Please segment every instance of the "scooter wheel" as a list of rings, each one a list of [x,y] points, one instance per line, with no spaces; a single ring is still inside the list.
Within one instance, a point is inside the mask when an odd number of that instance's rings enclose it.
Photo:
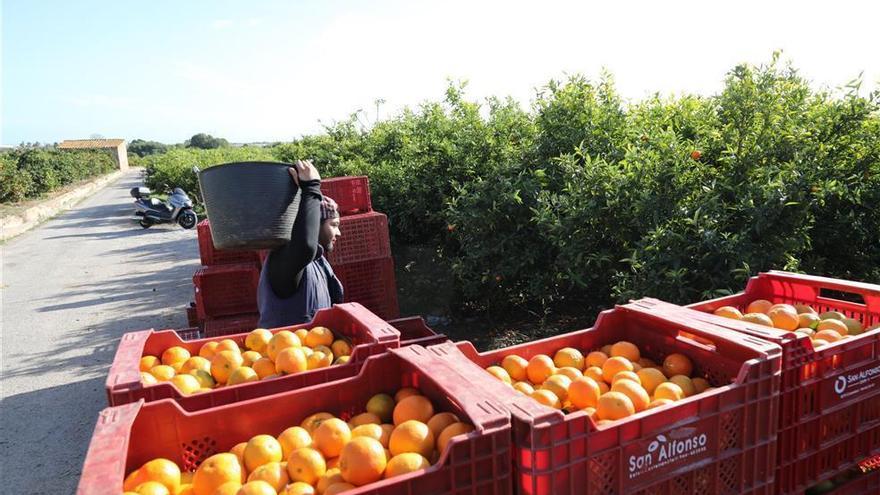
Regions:
[[[198,217],[194,212],[190,211],[185,211],[179,216],[178,221],[179,225],[185,229],[192,229],[197,225],[198,221]]]
[[[152,226],[153,223],[150,221],[146,219],[143,219],[139,221],[139,225],[143,228],[146,229]]]

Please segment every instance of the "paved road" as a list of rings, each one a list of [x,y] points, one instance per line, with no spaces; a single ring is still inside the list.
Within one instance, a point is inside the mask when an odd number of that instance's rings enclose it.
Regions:
[[[83,460],[99,410],[106,407],[104,381],[121,334],[146,328],[183,328],[186,323],[184,307],[193,297],[191,277],[199,264],[195,229],[186,231],[176,226],[159,226],[144,230],[130,220],[133,211],[128,189],[141,183],[141,171],[133,170],[74,208],[39,227],[0,246],[2,269],[0,273],[0,325],[2,329],[0,375],[0,478],[5,494],[74,493]]]

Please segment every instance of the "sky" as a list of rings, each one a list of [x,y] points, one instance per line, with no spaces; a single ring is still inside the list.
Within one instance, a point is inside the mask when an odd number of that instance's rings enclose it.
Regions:
[[[404,107],[442,99],[449,80],[466,82],[469,99],[512,96],[528,108],[537,91],[549,81],[577,73],[596,80],[604,69],[613,74],[619,93],[632,102],[654,94],[718,94],[726,73],[739,63],[765,64],[777,49],[817,88],[836,89],[863,73],[863,94],[880,86],[880,2],[841,0],[826,2],[755,0],[724,1],[458,1],[376,0],[367,2],[243,0],[111,1],[0,0],[0,58],[0,144],[102,137],[181,142],[202,131],[234,142],[287,141],[322,130],[322,124],[344,119],[360,109],[366,122],[393,115]]]

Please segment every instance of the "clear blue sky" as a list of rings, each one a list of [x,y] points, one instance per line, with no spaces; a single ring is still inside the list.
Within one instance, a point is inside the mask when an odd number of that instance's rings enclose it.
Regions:
[[[204,131],[237,142],[289,139],[320,130],[320,123],[340,119],[361,108],[375,119],[375,99],[384,98],[381,116],[443,95],[447,78],[468,80],[471,97],[513,96],[528,106],[537,86],[576,71],[595,78],[604,66],[614,74],[622,95],[636,100],[654,92],[712,94],[720,89],[725,72],[739,62],[766,63],[777,48],[818,87],[840,86],[865,71],[865,93],[880,81],[880,45],[875,24],[880,15],[877,2],[840,1],[833,3],[746,0],[738,3],[694,1],[546,2],[461,1],[427,2],[380,0],[369,2],[307,1],[77,1],[2,0],[2,17],[2,145],[30,141],[50,142],[93,135],[178,142]]]

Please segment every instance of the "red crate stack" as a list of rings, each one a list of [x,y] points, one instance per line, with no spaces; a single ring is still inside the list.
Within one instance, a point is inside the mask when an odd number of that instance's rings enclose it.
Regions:
[[[200,257],[202,265],[207,266],[244,263],[259,263],[260,260],[258,251],[244,250],[220,250],[216,248],[213,243],[209,219],[205,219],[198,224],[197,229]]]
[[[398,318],[399,314],[393,259],[389,257],[383,259],[346,263],[333,266],[333,270],[343,285],[345,302],[359,302],[376,314],[386,320]]]
[[[256,264],[252,263],[241,263],[243,264],[207,266],[200,268],[193,276],[193,282],[195,289],[196,306],[200,319],[212,318],[237,315],[257,312],[257,302],[256,295],[259,278],[259,270]]]
[[[366,176],[348,176],[344,177],[332,178],[322,180],[321,187],[322,193],[336,201],[341,215],[346,215],[370,212],[372,209],[369,181]]]

